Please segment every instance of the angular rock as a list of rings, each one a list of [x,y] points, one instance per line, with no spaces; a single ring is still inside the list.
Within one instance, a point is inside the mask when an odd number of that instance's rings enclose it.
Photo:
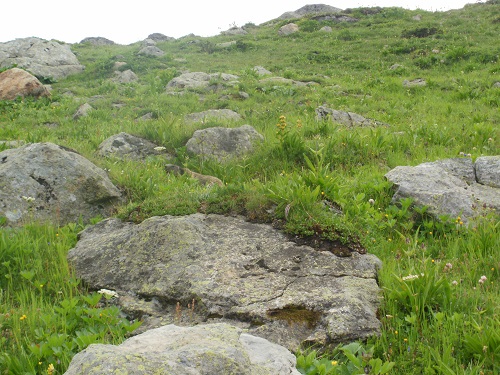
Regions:
[[[406,87],[422,87],[427,85],[427,83],[424,79],[418,78],[410,81],[408,80],[404,80],[403,82],[403,86]]]
[[[79,118],[88,116],[88,113],[94,109],[90,104],[86,103],[85,103],[81,105],[80,105],[76,112],[75,112],[73,116],[73,120],[78,120]]]
[[[155,40],[147,38],[148,39],[143,40],[141,44],[143,47],[152,46],[156,46],[157,42]]]
[[[500,88],[500,82],[495,82],[492,87],[496,88]]]
[[[37,38],[24,38],[4,43],[0,43],[0,68],[14,65],[27,70],[39,78],[49,78],[55,80],[61,79],[69,75],[79,73],[84,70],[84,66],[80,64],[78,60],[71,50],[69,45],[61,44],[54,41],[48,41]]]
[[[323,21],[327,21],[336,23],[347,22],[351,23],[359,21],[359,19],[344,15],[340,14],[326,14],[324,15],[312,16],[311,19],[321,22]]]
[[[294,23],[290,23],[283,26],[278,30],[278,34],[282,36],[290,35],[299,31],[299,26]]]
[[[209,86],[211,81],[216,81],[221,82],[225,84],[231,85],[237,82],[239,76],[223,73],[215,73],[209,74],[202,72],[191,72],[189,73],[185,73],[179,76],[174,78],[168,83],[166,87],[167,91],[170,91],[178,89],[184,89],[205,88]]]
[[[323,32],[329,33],[333,32],[333,29],[329,26],[324,26],[319,30]]]
[[[355,113],[336,110],[332,109],[322,106],[320,106],[315,110],[316,114],[316,120],[321,121],[329,118],[332,122],[341,124],[350,127],[375,126],[389,126],[389,125],[379,121],[367,118]]]
[[[149,156],[164,154],[164,147],[159,147],[153,143],[145,139],[141,138],[122,132],[112,136],[102,142],[98,147],[98,155],[105,157],[111,157],[124,160],[126,159],[137,160],[141,160],[146,158]]]
[[[79,42],[81,43],[80,44],[88,43],[95,46],[115,45],[115,42],[103,37],[88,37]]]
[[[115,71],[115,80],[120,83],[130,83],[138,81],[138,76],[131,70],[129,69],[122,72],[120,71]]]
[[[483,157],[478,157],[475,162],[475,170],[477,182],[484,185],[494,188],[500,188],[500,156],[485,156]]]
[[[403,68],[403,65],[399,64],[398,65],[397,63],[392,65],[388,68],[391,70],[396,70],[400,68]]]
[[[260,134],[250,125],[244,125],[237,128],[231,128],[215,127],[195,131],[191,139],[188,140],[186,147],[188,153],[194,154],[204,158],[213,158],[220,162],[249,153],[254,149],[256,143],[263,142],[264,137]]]
[[[22,225],[25,220],[33,220],[47,221],[63,225],[70,222],[77,222],[81,216],[85,221],[97,216],[109,216],[113,208],[113,204],[118,202],[121,195],[119,191],[108,178],[105,172],[80,155],[73,151],[51,143],[36,143],[0,152],[0,216],[6,217],[9,225]]]
[[[18,97],[24,97],[31,96],[37,98],[50,96],[50,92],[48,90],[36,77],[22,69],[16,68],[12,68],[0,73],[0,100],[13,100]]]
[[[165,53],[165,52],[157,47],[155,46],[145,46],[139,50],[138,54],[141,55],[156,57],[160,57],[166,54]]]
[[[424,163],[414,167],[406,166],[398,166],[384,176],[395,185],[396,192],[393,197],[393,203],[405,198],[412,198],[417,206],[427,206],[430,213],[438,217],[446,214],[453,219],[460,216],[463,222],[467,222],[471,218],[481,214],[486,210],[493,209],[500,213],[500,156],[492,157],[479,157],[474,165],[470,158],[447,159],[434,162]]]
[[[237,113],[229,109],[220,109],[216,110],[209,110],[197,113],[193,113],[189,114],[184,117],[184,121],[187,123],[204,123],[211,120],[214,121],[237,121],[241,119],[241,116]]]
[[[338,13],[342,11],[341,9],[333,7],[328,5],[320,4],[309,4],[311,5],[306,5],[302,7],[295,11],[287,12],[281,15],[278,19],[284,19],[301,18],[308,15],[315,15],[327,13]]]
[[[271,72],[263,67],[261,66],[255,66],[253,69],[259,76],[272,75],[272,72]]]
[[[191,327],[181,327],[170,325],[148,331],[140,335],[130,338],[118,346],[98,344],[91,345],[72,359],[66,375],[92,375],[125,373],[130,375],[173,374],[199,375],[204,374],[273,375],[301,375],[295,368],[296,361],[295,356],[286,349],[261,338],[246,334],[239,328],[224,324],[210,324]]]
[[[375,278],[380,262],[375,256],[353,252],[351,257],[338,257],[329,251],[322,251],[292,242],[282,233],[267,225],[249,223],[238,217],[194,214],[180,217],[167,216],[150,218],[137,225],[113,219],[103,221],[82,231],[75,248],[69,251],[68,258],[78,277],[93,289],[107,288],[119,292],[118,304],[133,317],[147,316],[161,318],[163,324],[176,323],[193,325],[204,322],[227,322],[247,329],[250,334],[265,338],[293,350],[303,343],[308,342],[326,345],[369,337],[379,332],[380,324],[376,317],[380,291]],[[184,310],[189,303],[192,308]]]

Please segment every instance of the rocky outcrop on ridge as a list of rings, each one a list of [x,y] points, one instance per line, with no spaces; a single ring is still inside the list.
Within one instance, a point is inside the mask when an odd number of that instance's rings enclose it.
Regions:
[[[213,127],[195,131],[192,137],[186,144],[186,148],[188,153],[197,155],[203,158],[209,158],[218,160],[220,162],[247,154],[251,152],[257,144],[263,142],[264,137],[260,134],[250,125],[245,125],[235,128]]]
[[[331,252],[293,243],[282,233],[267,225],[250,223],[238,217],[194,214],[180,217],[168,216],[150,218],[137,225],[115,219],[108,219],[86,229],[79,234],[79,240],[74,249],[69,251],[68,258],[78,276],[92,289],[104,288],[116,291],[119,296],[117,304],[132,317],[145,319],[147,325],[184,324],[192,325],[209,322],[227,322],[247,329],[250,334],[262,337],[293,350],[303,343],[314,343],[326,345],[366,338],[378,333],[380,324],[376,316],[379,299],[376,277],[380,261],[373,255],[353,252],[351,257],[338,257]]]
[[[69,45],[59,43],[55,41],[48,41],[37,38],[22,38],[4,43],[0,43],[0,68],[16,65],[21,68],[26,69],[40,79],[48,79],[59,80],[69,75],[79,73],[84,70],[84,66],[80,64],[78,60],[71,50]]]
[[[51,143],[36,143],[0,152],[0,216],[7,217],[7,223],[11,225],[22,225],[24,220],[40,220],[62,225],[71,222],[77,222],[81,217],[86,221],[97,216],[109,216],[113,208],[113,204],[118,202],[121,195],[119,191],[111,182],[105,172],[80,155],[73,151]]]
[[[311,5],[306,5],[294,11],[285,12],[285,13],[281,15],[278,19],[286,19],[301,18],[305,16],[311,15],[315,15],[327,13],[338,13],[342,11],[341,9],[333,7],[328,5],[320,4],[309,4]]]
[[[36,98],[50,96],[50,92],[48,90],[36,77],[22,69],[16,68],[12,68],[0,73],[0,100],[13,100],[19,97],[31,96]]]
[[[267,375],[301,375],[295,368],[296,358],[286,349],[261,338],[244,333],[242,329],[225,324],[211,324],[192,327],[181,327],[170,325],[155,329],[129,339],[117,346],[112,345],[94,344],[76,355],[73,359],[65,375],[94,375],[123,373],[137,375],[162,374],[180,374],[193,375],[210,374]]]
[[[470,158],[459,158],[440,160],[435,162],[423,163],[414,167],[408,166],[398,166],[384,176],[395,185],[396,192],[393,197],[393,203],[405,198],[412,198],[417,206],[427,206],[430,213],[439,216],[446,215],[454,219],[458,217],[465,223],[471,218],[492,210],[500,211],[500,156],[486,156],[477,158],[474,164]]]
[[[93,45],[96,46],[115,45],[115,42],[103,37],[87,37],[80,41],[80,44],[88,43]]]

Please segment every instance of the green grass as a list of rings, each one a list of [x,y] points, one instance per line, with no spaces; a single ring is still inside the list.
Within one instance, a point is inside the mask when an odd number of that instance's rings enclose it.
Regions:
[[[124,191],[128,200],[118,208],[118,218],[138,222],[155,215],[184,215],[196,212],[242,214],[255,221],[282,223],[285,232],[358,242],[384,262],[378,277],[384,298],[379,313],[383,333],[363,344],[345,343],[335,350],[298,353],[299,370],[305,374],[348,374],[369,366],[372,373],[417,374],[497,374],[500,370],[500,303],[499,274],[500,224],[493,212],[465,227],[459,218],[432,218],[424,208],[414,208],[410,200],[393,205],[391,184],[382,176],[397,165],[412,165],[471,153],[472,157],[500,154],[500,89],[491,86],[500,79],[500,48],[498,41],[500,6],[495,0],[448,12],[409,11],[399,8],[355,9],[351,12],[360,22],[345,24],[299,20],[303,31],[283,38],[276,33],[283,22],[250,29],[249,35],[182,39],[158,44],[167,53],[158,59],[138,56],[139,45],[92,47],[88,45],[72,45],[86,71],[53,84],[51,99],[0,101],[0,139],[56,143],[74,149],[108,172],[112,181]],[[0,374],[44,374],[51,363],[57,372],[64,372],[72,356],[92,342],[120,342],[133,327],[121,317],[111,302],[87,291],[76,279],[66,263],[66,252],[74,246],[82,222],[60,227],[30,223],[21,228],[0,227]],[[198,128],[222,125],[216,122],[188,125],[182,120],[185,114],[224,107],[238,112],[244,118],[228,126],[249,124],[266,137],[263,145],[245,158],[221,164],[187,155],[184,144]],[[105,138],[122,131],[146,138],[173,153],[177,164],[220,178],[226,186],[207,188],[186,177],[165,174],[161,158],[151,158],[141,162],[108,160],[97,157],[94,151]],[[166,83],[184,70],[239,74],[239,83],[220,92],[193,91],[182,96],[165,94]],[[387,127],[351,129],[315,119],[315,109],[320,105],[353,112],[391,125]],[[261,82],[251,68],[260,64],[277,76],[319,84],[305,87]],[[115,61],[124,61],[139,77],[139,83],[121,85],[111,81]],[[96,110],[75,122],[71,116],[87,100]],[[403,79],[425,78],[427,87],[403,88]],[[324,201],[342,208],[343,215],[331,214]],[[237,40],[235,47],[218,49],[216,43]],[[150,121],[134,121],[150,111],[155,117]],[[332,34],[316,31],[325,24],[333,28]],[[239,91],[247,92],[251,98],[242,100]],[[416,14],[422,15],[421,23],[411,19]],[[403,66],[393,71],[388,68],[397,63]]]

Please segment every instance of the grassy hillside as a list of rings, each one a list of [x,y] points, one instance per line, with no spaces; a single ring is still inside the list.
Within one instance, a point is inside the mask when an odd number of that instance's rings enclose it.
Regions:
[[[398,8],[351,9],[345,13],[360,20],[355,23],[320,22],[306,18],[294,20],[302,31],[288,36],[279,36],[277,30],[288,21],[270,22],[262,26],[246,25],[247,36],[186,37],[157,45],[167,53],[159,58],[139,56],[140,43],[127,46],[72,45],[72,49],[86,69],[84,73],[53,83],[51,99],[0,101],[0,140],[24,140],[28,142],[52,142],[74,149],[108,172],[111,179],[126,194],[127,202],[117,209],[117,217],[137,222],[154,215],[182,215],[198,212],[246,215],[251,220],[273,223],[289,233],[358,243],[385,263],[378,279],[384,293],[380,316],[383,327],[382,335],[363,344],[373,357],[371,373],[378,373],[374,358],[395,363],[393,374],[496,374],[500,372],[500,228],[498,216],[491,214],[466,227],[459,218],[435,219],[407,201],[393,205],[391,185],[383,177],[391,168],[469,154],[473,157],[500,154],[500,88],[492,86],[500,80],[500,4],[493,0],[448,12],[411,11]],[[132,327],[115,308],[103,306],[98,295],[88,293],[69,271],[64,255],[74,244],[83,222],[61,227],[28,223],[23,229],[0,228],[0,374],[44,374],[51,364],[59,374],[65,370],[72,356],[92,342],[119,342]],[[213,121],[190,126],[182,121],[185,114],[220,108],[233,109],[244,119],[223,126],[251,125],[267,139],[255,154],[222,165],[187,155],[184,145],[196,129],[222,125]],[[220,178],[226,186],[209,189],[184,176],[165,175],[160,157],[141,162],[106,160],[95,156],[96,147],[107,137],[122,131],[149,139],[175,156],[173,163]],[[168,81],[186,71],[233,73],[240,76],[238,85],[218,91],[195,90],[182,95],[168,95],[164,89]],[[366,367],[368,356],[349,357],[350,350],[338,350],[320,355],[299,356],[300,370],[308,374],[357,374],[353,366]],[[315,119],[315,108],[322,106],[353,112],[391,125],[377,128],[349,128]],[[306,86],[260,82],[252,67],[261,65],[277,76],[318,84]],[[119,70],[131,69],[140,77],[137,84],[120,84],[113,81],[113,64],[119,60],[128,63]],[[88,101],[96,110],[75,122],[72,118],[74,111]],[[426,79],[427,87],[405,88],[402,82],[418,78]],[[325,201],[342,209],[342,215],[333,215],[325,206]],[[152,112],[154,119],[146,122],[135,119]],[[236,40],[233,46],[221,49],[217,44]],[[322,26],[332,26],[331,34],[319,30]],[[250,99],[242,99],[240,92],[248,93]]]

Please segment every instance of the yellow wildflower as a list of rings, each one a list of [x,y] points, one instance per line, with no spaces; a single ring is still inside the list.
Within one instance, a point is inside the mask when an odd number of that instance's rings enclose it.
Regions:
[[[47,373],[48,375],[52,375],[55,371],[54,365],[52,363],[50,364],[49,365],[47,369]]]
[[[24,313],[20,318],[21,321],[25,320],[27,317]]]

